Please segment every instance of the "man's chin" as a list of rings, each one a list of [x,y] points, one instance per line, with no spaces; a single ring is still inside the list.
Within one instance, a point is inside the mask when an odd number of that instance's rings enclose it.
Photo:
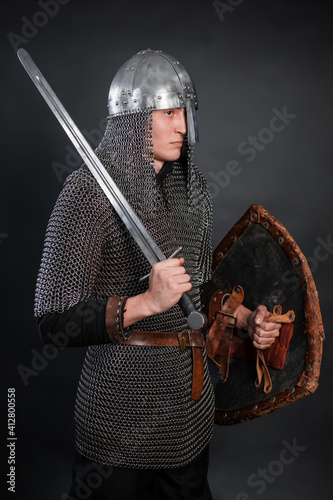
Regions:
[[[179,159],[181,155],[181,148],[178,149],[173,152],[169,154],[171,155],[166,155],[169,157],[164,161],[175,161]]]

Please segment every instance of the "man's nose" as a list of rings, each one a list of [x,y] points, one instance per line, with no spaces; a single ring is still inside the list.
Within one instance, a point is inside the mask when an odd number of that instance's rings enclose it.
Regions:
[[[185,108],[180,108],[179,111],[178,115],[177,113],[176,128],[176,132],[181,133],[179,134],[185,135],[187,131],[187,126],[186,119]]]

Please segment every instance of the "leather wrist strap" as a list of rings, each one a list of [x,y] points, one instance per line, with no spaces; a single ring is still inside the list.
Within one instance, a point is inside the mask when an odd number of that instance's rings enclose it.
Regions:
[[[123,340],[126,340],[127,330],[123,326],[123,317],[125,309],[125,305],[128,297],[121,297],[117,295],[109,297],[106,307],[105,319],[107,335],[111,343],[119,343]]]

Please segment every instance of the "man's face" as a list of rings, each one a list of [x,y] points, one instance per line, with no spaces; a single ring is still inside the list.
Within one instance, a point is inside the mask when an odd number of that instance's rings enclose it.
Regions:
[[[185,111],[185,108],[170,108],[172,109],[155,110],[153,113],[153,128],[152,132],[153,142],[153,153],[156,173],[158,173],[162,167],[165,161],[174,161],[179,158],[185,135],[187,131]]]

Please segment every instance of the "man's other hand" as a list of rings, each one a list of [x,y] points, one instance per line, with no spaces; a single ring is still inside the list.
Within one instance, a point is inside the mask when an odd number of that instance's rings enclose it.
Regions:
[[[247,320],[248,326],[248,331],[251,338],[254,346],[259,349],[264,350],[270,347],[274,342],[277,337],[279,337],[280,333],[281,323],[273,323],[265,320],[268,313],[266,306],[260,305],[250,314]]]

